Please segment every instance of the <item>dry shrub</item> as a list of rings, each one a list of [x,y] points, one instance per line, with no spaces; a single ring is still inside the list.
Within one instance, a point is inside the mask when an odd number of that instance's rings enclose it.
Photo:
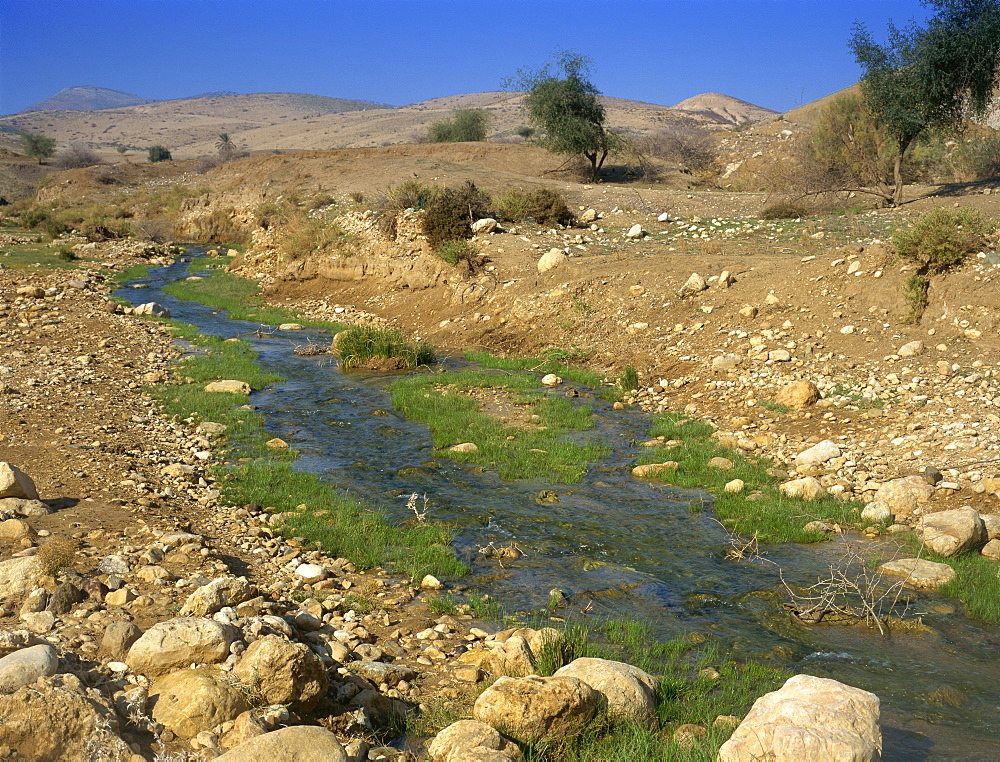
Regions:
[[[281,251],[291,259],[296,259],[314,252],[325,250],[335,246],[344,236],[343,231],[335,224],[321,217],[313,217],[303,210],[295,210],[286,216],[280,229],[278,245]]]
[[[423,231],[432,247],[437,248],[448,241],[467,239],[472,237],[471,223],[479,219],[492,216],[490,198],[469,180],[459,188],[448,188],[435,195],[427,204],[423,221]]]
[[[642,141],[642,147],[645,152],[652,156],[677,165],[681,169],[693,174],[705,174],[711,170],[717,157],[717,149],[713,133],[708,129],[692,125],[671,125],[660,130]]]
[[[247,231],[232,219],[233,209],[212,210],[213,211],[193,223],[187,234],[192,243],[230,244],[245,244],[249,239]]]
[[[93,173],[93,178],[98,184],[109,185],[119,184],[122,180],[122,173],[120,169],[113,165],[103,164],[94,168]]]
[[[810,210],[802,205],[794,203],[790,201],[782,201],[770,205],[764,208],[761,212],[760,217],[764,220],[791,219],[797,219],[810,216]]]
[[[390,187],[377,198],[374,205],[379,230],[390,240],[394,240],[397,233],[396,221],[399,214],[403,211],[409,209],[420,210],[425,208],[430,201],[439,191],[438,186],[428,186],[415,181],[406,181],[395,187]]]
[[[45,574],[53,576],[62,569],[70,568],[75,564],[80,544],[79,540],[53,535],[46,543],[40,546],[34,557],[39,567]]]
[[[52,165],[62,170],[88,167],[104,163],[102,159],[94,152],[82,146],[76,145],[72,145],[57,154],[52,161]]]

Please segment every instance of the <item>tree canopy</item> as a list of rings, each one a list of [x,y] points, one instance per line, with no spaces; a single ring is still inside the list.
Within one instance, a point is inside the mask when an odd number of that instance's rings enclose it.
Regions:
[[[1000,71],[1000,0],[923,0],[937,13],[922,27],[913,23],[902,29],[890,23],[887,43],[881,46],[862,24],[857,24],[848,45],[863,69],[862,90],[866,106],[896,145],[893,203],[900,204],[902,197],[902,164],[907,151],[914,141],[930,130],[958,128],[967,117],[982,115],[990,104]]]
[[[32,133],[24,132],[21,136],[22,145],[25,151],[26,155],[37,159],[40,164],[46,159],[51,157],[55,153],[56,143],[54,139],[39,133]]]
[[[589,58],[568,51],[558,53],[554,61],[537,70],[521,70],[506,86],[527,91],[524,101],[524,107],[532,124],[545,132],[540,142],[553,153],[583,155],[591,163],[591,178],[595,179],[610,151],[618,146],[618,136],[607,130],[605,110],[599,99],[600,92],[589,79]]]

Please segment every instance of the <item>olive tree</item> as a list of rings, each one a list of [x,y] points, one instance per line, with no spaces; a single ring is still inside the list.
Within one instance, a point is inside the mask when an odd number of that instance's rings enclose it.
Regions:
[[[26,132],[21,134],[22,147],[27,155],[38,160],[40,165],[44,159],[50,158],[55,153],[56,143],[54,139],[39,133],[32,133]]]
[[[1000,0],[923,0],[936,14],[923,26],[912,24],[902,30],[890,23],[886,45],[879,44],[863,24],[857,23],[848,45],[863,70],[861,86],[866,106],[895,145],[892,198],[887,200],[898,206],[902,199],[903,163],[913,142],[932,129],[958,129],[966,118],[983,115],[990,104],[1000,68]]]
[[[523,103],[530,122],[544,133],[540,141],[547,149],[555,153],[584,156],[591,164],[591,180],[595,179],[609,153],[620,146],[622,138],[606,128],[606,112],[599,99],[600,92],[589,78],[589,58],[568,51],[559,52],[554,61],[537,70],[520,70],[516,76],[505,83],[506,88],[527,91]]]

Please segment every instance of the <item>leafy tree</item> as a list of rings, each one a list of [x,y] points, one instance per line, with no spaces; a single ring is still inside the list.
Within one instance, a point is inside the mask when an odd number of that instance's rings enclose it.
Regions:
[[[585,156],[591,164],[591,179],[595,179],[609,153],[621,146],[622,138],[607,129],[605,110],[599,99],[600,92],[590,80],[588,72],[590,59],[567,50],[557,54],[556,59],[538,70],[522,70],[504,86],[527,91],[524,101],[524,107],[532,124],[546,133],[541,142],[553,153]]]
[[[429,134],[432,142],[477,142],[485,140],[487,131],[492,119],[492,115],[484,109],[458,109],[454,111],[451,119],[434,122],[429,129]]]
[[[30,133],[26,132],[21,135],[22,145],[25,151],[26,155],[37,159],[40,164],[55,153],[56,144],[55,140],[39,133]]]
[[[890,24],[887,43],[881,46],[861,23],[857,24],[848,45],[863,69],[862,90],[866,105],[895,144],[892,203],[898,205],[902,199],[904,157],[911,145],[928,130],[959,128],[966,117],[983,115],[990,104],[1000,69],[1000,0],[923,0],[937,12],[924,27],[913,24],[903,30]]]
[[[165,147],[161,145],[153,145],[148,150],[148,160],[151,162],[170,161],[172,158],[170,151]]]

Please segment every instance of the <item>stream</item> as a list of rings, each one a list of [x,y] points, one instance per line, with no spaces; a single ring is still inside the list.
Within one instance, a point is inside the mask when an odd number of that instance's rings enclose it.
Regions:
[[[474,570],[462,583],[494,596],[510,608],[537,610],[547,605],[552,588],[564,590],[570,603],[558,616],[587,609],[591,617],[633,617],[648,621],[659,639],[701,635],[738,658],[753,658],[873,691],[880,697],[885,760],[1000,760],[1000,627],[967,618],[959,602],[924,593],[914,606],[931,632],[879,635],[877,629],[824,625],[809,627],[796,623],[781,608],[779,566],[789,583],[812,584],[842,558],[848,545],[870,543],[857,535],[812,545],[764,546],[765,563],[737,562],[725,558],[731,539],[708,508],[694,512],[690,505],[711,499],[704,493],[634,480],[628,470],[648,437],[649,417],[634,407],[615,412],[590,389],[565,383],[555,394],[576,387],[580,403],[592,404],[597,426],[581,435],[605,441],[612,450],[576,485],[501,480],[496,474],[435,457],[428,427],[408,420],[392,408],[387,387],[400,373],[342,373],[329,355],[299,356],[292,351],[316,335],[306,330],[254,336],[259,324],[231,320],[215,309],[165,295],[159,288],[189,276],[187,262],[177,261],[121,288],[115,294],[135,304],[155,301],[169,309],[174,319],[195,325],[206,334],[247,339],[259,354],[259,363],[286,379],[252,395],[251,402],[265,416],[267,429],[299,452],[295,466],[385,508],[390,520],[413,519],[405,504],[410,493],[428,496],[428,518],[455,525],[455,549]],[[480,547],[513,543],[525,554],[516,560],[483,559]],[[473,367],[463,358],[443,358],[440,364],[448,371]],[[541,506],[536,500],[542,489],[555,491],[559,502]]]

